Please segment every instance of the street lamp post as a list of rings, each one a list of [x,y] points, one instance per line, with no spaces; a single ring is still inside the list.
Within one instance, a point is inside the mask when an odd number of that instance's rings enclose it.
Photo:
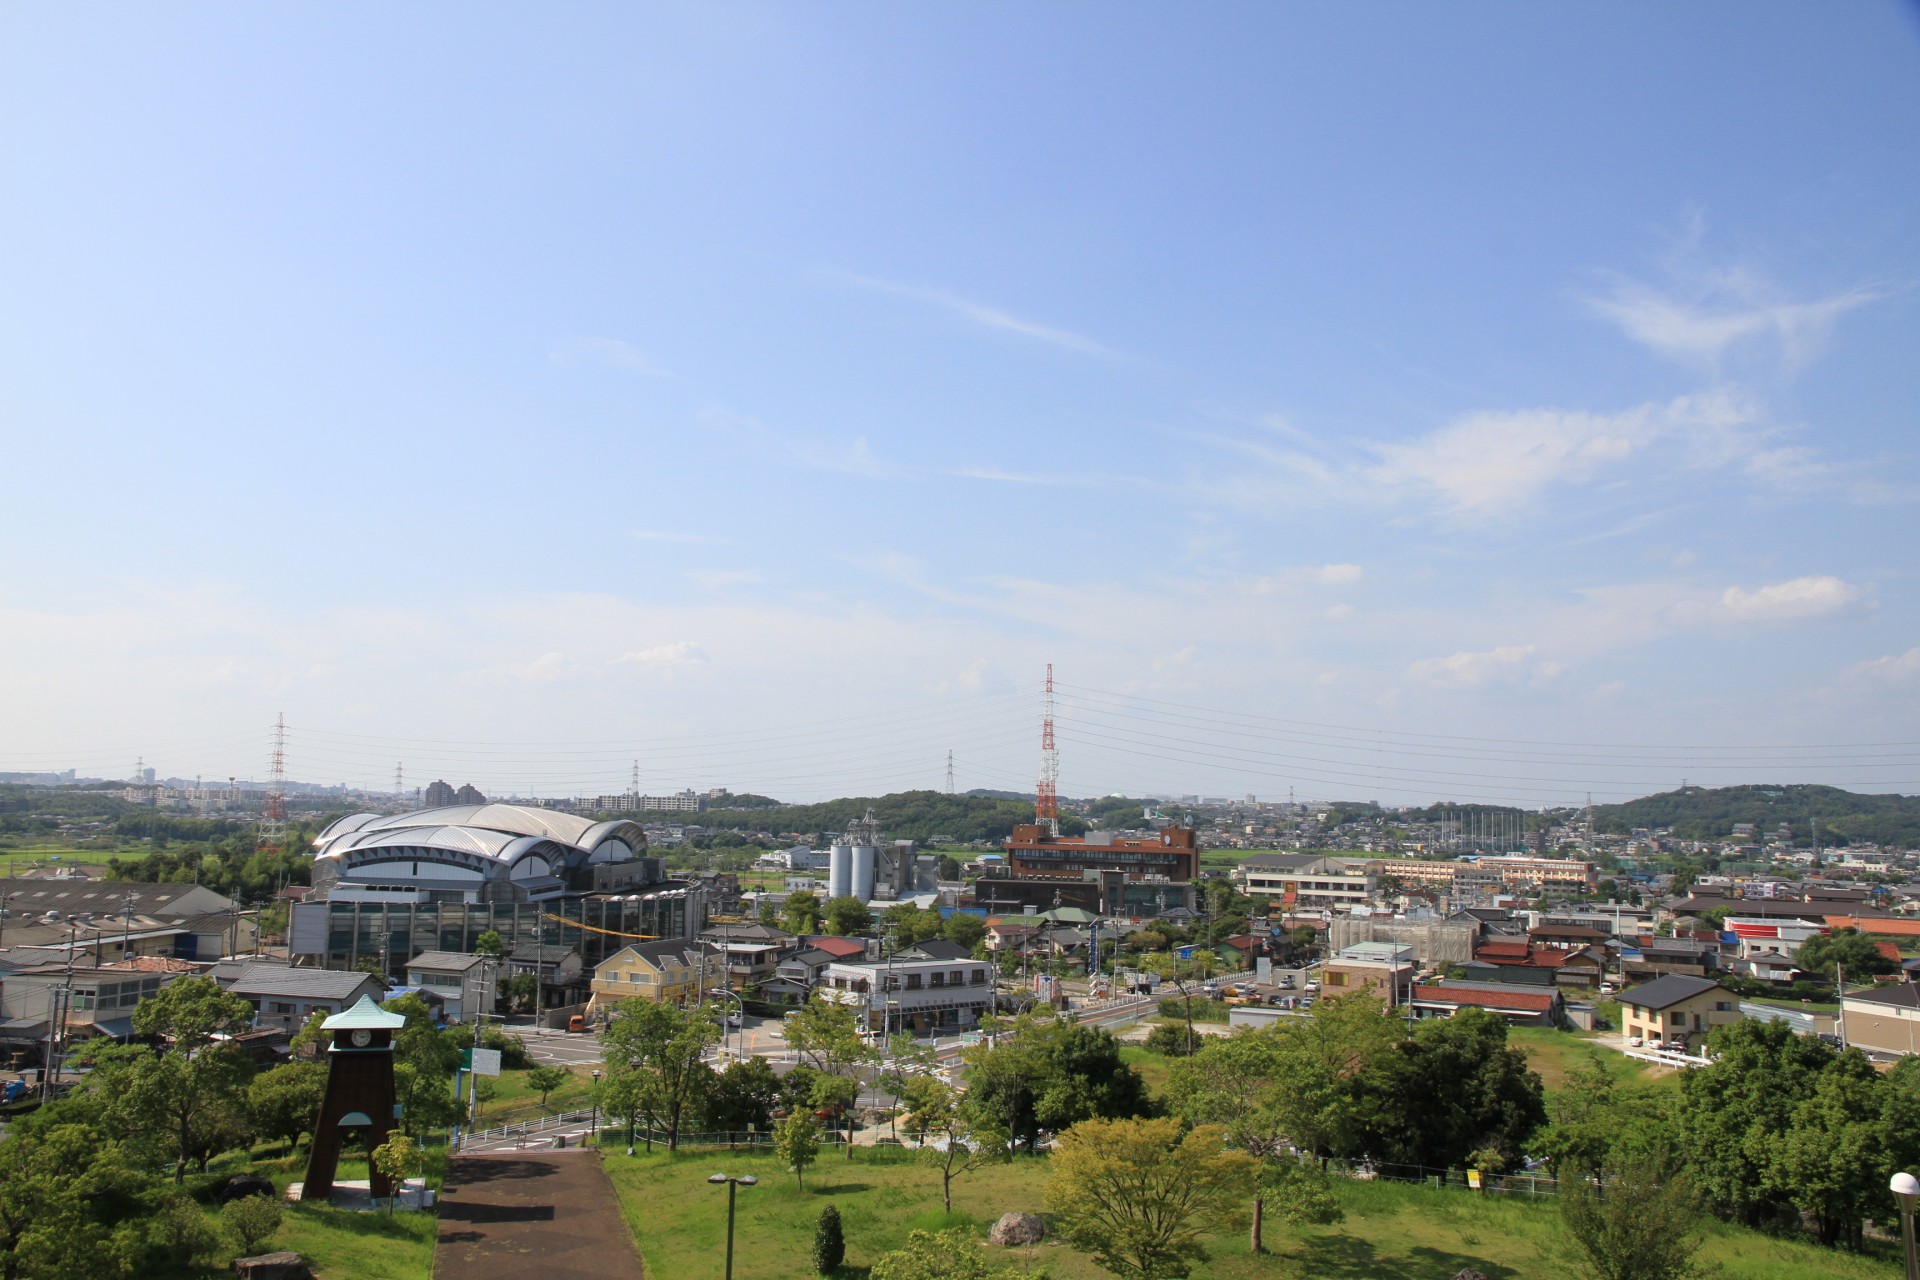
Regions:
[[[727,1184],[729,1197],[726,1258],[725,1267],[725,1280],[732,1280],[736,1192],[738,1186],[757,1186],[757,1178],[751,1175],[736,1177],[724,1174],[717,1173],[710,1176],[708,1180],[711,1184]]]
[[[593,1068],[591,1072],[593,1104],[592,1109],[592,1117],[590,1121],[590,1141],[597,1143],[597,1123],[600,1104],[600,1097],[598,1091],[598,1085],[603,1072],[598,1068]]]
[[[1920,1178],[1902,1170],[1891,1176],[1890,1189],[1898,1204],[1901,1220],[1908,1280],[1920,1280],[1920,1255],[1916,1255],[1915,1223],[1914,1219],[1916,1200],[1920,1200]]]

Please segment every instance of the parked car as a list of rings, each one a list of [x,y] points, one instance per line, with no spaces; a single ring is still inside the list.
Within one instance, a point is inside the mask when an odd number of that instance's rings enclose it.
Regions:
[[[1628,1046],[1637,1048],[1643,1046],[1644,1042],[1643,1038],[1639,1036],[1633,1036],[1628,1038],[1627,1042]]]
[[[568,1033],[584,1033],[587,1029],[586,1018],[582,1015],[575,1014],[569,1018],[566,1029]]]

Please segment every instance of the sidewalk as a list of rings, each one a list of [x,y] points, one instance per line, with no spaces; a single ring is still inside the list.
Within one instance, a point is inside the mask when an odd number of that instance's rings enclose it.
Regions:
[[[588,1150],[532,1154],[456,1156],[450,1163],[439,1201],[439,1231],[433,1273],[459,1280],[518,1280],[534,1274],[542,1280],[631,1280],[643,1274],[641,1261],[599,1157]]]

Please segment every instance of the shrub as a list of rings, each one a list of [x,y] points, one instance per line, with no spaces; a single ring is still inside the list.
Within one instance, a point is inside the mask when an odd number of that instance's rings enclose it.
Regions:
[[[840,1215],[834,1206],[828,1205],[821,1211],[816,1227],[813,1245],[813,1262],[816,1272],[824,1276],[832,1274],[843,1262],[845,1254],[845,1243]]]
[[[220,1215],[223,1225],[235,1241],[243,1256],[252,1255],[279,1230],[282,1220],[282,1207],[274,1198],[254,1195],[236,1198],[221,1208]]]

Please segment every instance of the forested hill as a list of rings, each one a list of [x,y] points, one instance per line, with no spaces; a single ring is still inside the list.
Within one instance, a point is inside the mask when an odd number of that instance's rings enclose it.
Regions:
[[[937,835],[961,841],[1005,839],[1016,823],[1032,823],[1034,810],[1031,800],[1002,799],[925,790],[897,793],[876,797],[858,797],[773,809],[712,809],[695,819],[701,825],[718,830],[772,830],[784,832],[838,834],[871,808],[881,825],[884,839],[912,839],[924,843]],[[1063,816],[1062,831],[1074,832],[1077,823]]]
[[[1750,785],[1720,788],[1687,787],[1616,805],[1594,806],[1595,828],[1604,833],[1624,833],[1635,828],[1667,827],[1683,839],[1727,838],[1736,823],[1753,823],[1763,835],[1788,822],[1797,845],[1810,845],[1812,819],[1818,820],[1822,846],[1864,842],[1900,847],[1920,847],[1920,796],[1855,793],[1827,786],[1797,784],[1789,785]]]

